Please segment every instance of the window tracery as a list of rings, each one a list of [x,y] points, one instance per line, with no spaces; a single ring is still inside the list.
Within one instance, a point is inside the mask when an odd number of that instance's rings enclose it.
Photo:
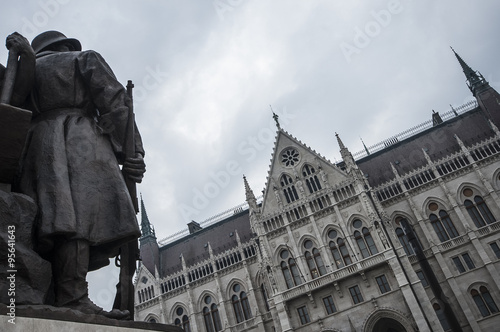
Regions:
[[[330,239],[329,246],[337,269],[352,264],[352,260],[344,240],[343,238],[339,236],[338,232],[335,230],[330,230],[328,233],[328,238]]]
[[[287,203],[290,203],[299,199],[298,194],[291,176],[287,175],[288,174],[283,174],[280,181],[280,184]]]
[[[305,250],[304,254],[312,279],[314,279],[322,275],[326,274],[326,269],[323,261],[319,251],[313,244],[312,240],[305,240],[304,245]]]
[[[307,164],[303,167],[302,172],[302,174],[306,182],[306,185],[309,191],[309,193],[313,193],[322,189],[319,179],[318,179],[316,171],[314,167],[308,164]]]
[[[291,288],[298,285],[302,283],[301,280],[299,271],[295,260],[290,254],[288,250],[282,250],[280,253],[281,262],[280,265],[287,287],[287,288]]]
[[[353,227],[362,231],[356,230],[354,233],[354,237],[361,253],[363,258],[366,258],[379,252],[378,251],[372,236],[370,232],[367,227],[363,227],[363,222],[359,219],[355,219],[353,222]]]

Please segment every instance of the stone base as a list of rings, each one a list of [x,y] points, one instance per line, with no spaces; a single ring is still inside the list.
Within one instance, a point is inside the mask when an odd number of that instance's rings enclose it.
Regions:
[[[116,320],[107,318],[99,315],[90,315],[66,308],[58,308],[50,306],[16,306],[14,321],[7,313],[9,312],[6,304],[0,304],[0,326],[2,326],[2,331],[11,332],[45,332],[60,331],[83,332],[93,331],[98,332],[137,332],[152,331],[175,332],[184,332],[180,327],[155,323]]]

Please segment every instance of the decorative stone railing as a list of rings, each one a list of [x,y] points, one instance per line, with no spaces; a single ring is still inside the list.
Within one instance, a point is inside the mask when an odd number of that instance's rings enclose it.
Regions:
[[[403,194],[402,185],[407,190],[411,190],[416,189],[428,183],[435,181],[440,177],[448,176],[465,168],[470,166],[471,164],[466,152],[460,151],[440,159],[418,169],[391,180],[374,188],[374,191],[381,202],[387,201]],[[494,136],[467,148],[474,162],[479,162],[493,156],[500,155],[500,139],[496,136]],[[437,174],[433,169],[435,167]]]
[[[467,234],[465,234],[446,241],[439,244],[438,247],[440,251],[446,251],[450,249],[455,248],[459,246],[468,242],[469,242],[469,238]]]
[[[284,207],[284,210],[265,217],[262,223],[264,232],[272,237],[281,234],[280,230],[284,230],[287,225],[299,224],[310,221],[310,216],[307,205],[313,215],[327,211],[335,204],[341,203],[356,196],[357,194],[352,181],[345,181],[332,188],[325,188],[312,194],[308,194],[305,198],[288,205]]]
[[[188,283],[203,282],[202,280],[206,278],[207,280],[217,271],[222,271],[245,260],[255,257],[257,253],[254,242],[250,241],[239,246],[226,251],[210,259],[205,260],[184,270],[179,271],[160,280],[160,288],[163,295],[184,288]]]
[[[360,159],[374,153],[379,151],[389,146],[397,143],[407,138],[417,134],[426,130],[433,127],[433,120],[431,119],[411,128],[400,133],[396,135],[369,147],[361,151],[357,152],[353,154],[354,158]],[[449,111],[445,112],[440,115],[443,121],[446,121],[466,112],[470,111],[478,107],[478,104],[476,100],[473,100],[468,102]]]
[[[495,222],[482,227],[477,230],[477,233],[479,233],[479,237],[481,237],[497,231],[500,231],[500,223],[499,221],[495,221]]]
[[[385,264],[386,261],[384,253],[382,252],[342,268],[328,273],[324,275],[306,282],[302,284],[289,289],[282,293],[283,300],[287,301],[297,297],[302,296],[306,293],[330,284],[336,281],[338,281],[354,274],[359,273],[367,269],[380,264]]]
[[[255,318],[251,318],[247,320],[237,324],[237,325],[230,327],[230,331],[232,332],[236,332],[245,331],[251,328],[255,327]]]

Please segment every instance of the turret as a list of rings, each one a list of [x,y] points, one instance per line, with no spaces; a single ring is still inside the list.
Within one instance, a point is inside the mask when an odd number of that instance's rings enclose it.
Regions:
[[[150,222],[146,212],[144,202],[141,194],[141,237],[139,238],[140,246],[140,255],[142,260],[141,263],[143,265],[155,276],[155,270],[160,270],[159,263],[159,249],[154,229]]]

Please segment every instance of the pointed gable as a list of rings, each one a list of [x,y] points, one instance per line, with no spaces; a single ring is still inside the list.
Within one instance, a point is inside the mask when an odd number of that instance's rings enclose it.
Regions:
[[[283,206],[299,200],[317,187],[333,187],[342,183],[349,179],[348,175],[338,167],[284,130],[279,128],[277,134],[265,188],[262,206],[262,214],[264,215],[278,211],[283,210]],[[312,175],[316,175],[317,180],[311,180],[307,178]]]

